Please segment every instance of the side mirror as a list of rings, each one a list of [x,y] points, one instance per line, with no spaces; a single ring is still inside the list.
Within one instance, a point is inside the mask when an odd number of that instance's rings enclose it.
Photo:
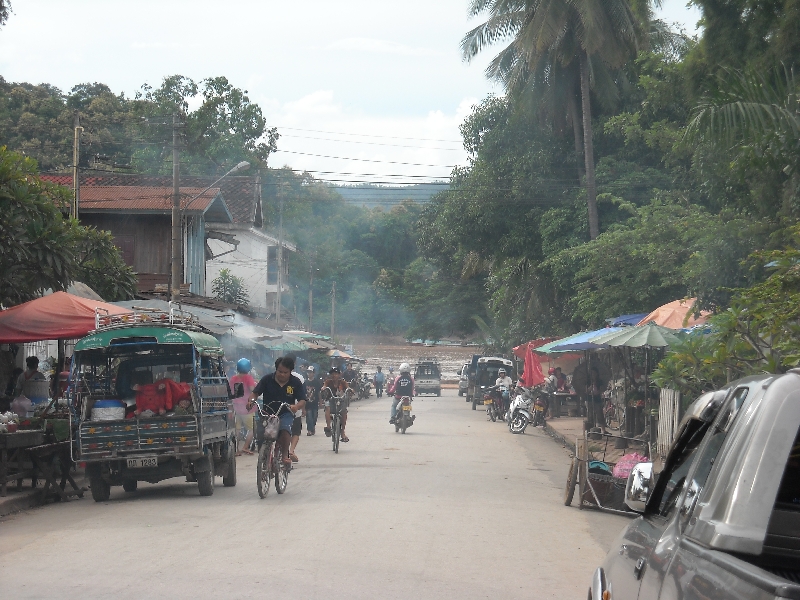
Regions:
[[[234,384],[234,398],[240,398],[244,396],[244,387],[243,383],[239,382]]]
[[[628,478],[625,491],[625,504],[632,510],[639,513],[644,513],[647,502],[653,486],[653,463],[638,463],[633,468]]]

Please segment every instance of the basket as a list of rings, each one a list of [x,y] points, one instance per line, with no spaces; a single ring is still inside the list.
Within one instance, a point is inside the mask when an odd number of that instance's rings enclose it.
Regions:
[[[263,442],[271,442],[276,440],[279,434],[280,424],[279,418],[275,415],[271,415],[266,417],[262,416],[258,416],[256,423],[256,436],[258,441]]]

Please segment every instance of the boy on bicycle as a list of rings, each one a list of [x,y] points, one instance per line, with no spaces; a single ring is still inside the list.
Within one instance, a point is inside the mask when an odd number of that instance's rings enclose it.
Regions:
[[[334,367],[329,370],[329,377],[325,380],[323,388],[328,388],[330,392],[336,395],[345,395],[349,387],[347,381],[342,378],[340,368]],[[327,425],[324,430],[326,436],[331,438],[332,432],[331,427],[332,419],[330,405],[330,393],[325,399],[325,416]],[[345,429],[347,421],[347,406],[346,403],[340,408],[342,422],[341,439],[342,442],[349,442],[349,438],[345,435]]]
[[[275,372],[267,375],[262,378],[248,398],[247,407],[252,408],[257,397],[263,394],[263,404],[264,410],[278,415],[280,422],[280,430],[277,442],[282,452],[282,459],[284,464],[291,464],[289,453],[292,425],[295,418],[295,413],[305,407],[305,392],[303,384],[298,377],[291,375],[295,365],[294,359],[288,356],[278,358],[275,363]],[[281,408],[283,402],[290,406]]]

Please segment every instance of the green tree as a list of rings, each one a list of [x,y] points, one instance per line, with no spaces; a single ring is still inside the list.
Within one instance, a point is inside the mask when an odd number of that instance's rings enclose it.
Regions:
[[[462,42],[462,50],[466,58],[474,57],[487,45],[512,37],[511,41],[490,65],[488,74],[501,80],[509,91],[528,83],[531,74],[548,72],[554,75],[563,73],[568,82],[570,74],[569,65],[577,65],[581,98],[583,149],[590,239],[595,239],[599,234],[599,217],[597,212],[595,171],[590,93],[592,75],[603,73],[600,63],[612,68],[620,68],[633,57],[640,44],[641,24],[633,12],[627,0],[610,0],[599,3],[592,0],[531,1],[511,0],[496,2],[488,0],[473,0],[469,11],[474,17],[488,11],[490,17],[486,22],[469,32]],[[560,87],[569,89],[569,83],[561,83]]]
[[[0,247],[0,304],[13,305],[38,297],[45,289],[64,290],[74,281],[80,280],[94,288],[108,301],[129,299],[135,291],[136,276],[124,263],[109,234],[81,226],[74,220],[65,218],[62,212],[69,204],[68,190],[40,181],[35,161],[0,146],[0,239],[4,240]]]
[[[247,289],[242,278],[231,274],[230,269],[225,268],[220,270],[219,276],[212,281],[212,292],[217,299],[230,304],[235,304],[245,306],[249,305],[249,297]]]

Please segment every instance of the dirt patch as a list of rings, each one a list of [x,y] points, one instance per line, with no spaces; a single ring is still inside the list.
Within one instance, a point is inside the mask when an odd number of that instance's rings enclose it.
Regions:
[[[374,372],[376,366],[381,365],[385,373],[391,365],[396,371],[402,362],[407,362],[412,365],[421,357],[436,357],[442,365],[442,381],[457,380],[462,364],[471,360],[473,354],[480,354],[480,348],[463,346],[434,346],[430,347],[413,345],[398,337],[384,336],[352,336],[345,342],[352,344],[355,352],[358,356],[367,360],[363,369],[369,373]]]

